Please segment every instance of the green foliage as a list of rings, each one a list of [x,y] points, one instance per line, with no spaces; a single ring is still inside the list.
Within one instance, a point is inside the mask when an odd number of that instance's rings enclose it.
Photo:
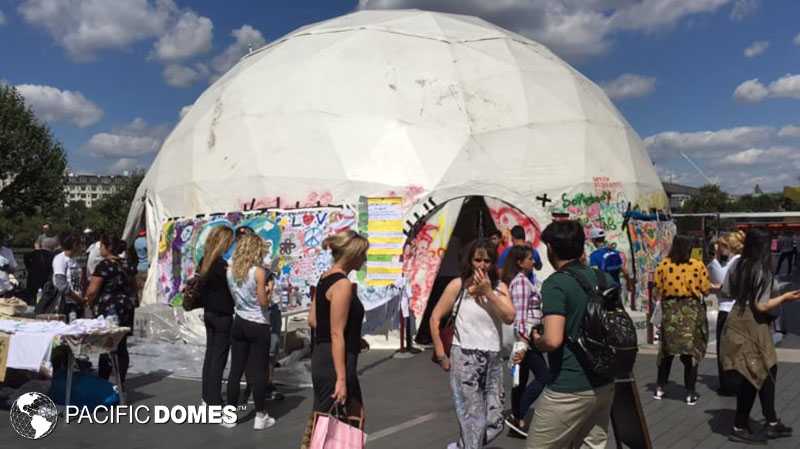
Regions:
[[[111,195],[107,196],[92,208],[89,215],[97,215],[92,217],[94,221],[94,229],[102,229],[115,235],[121,236],[124,230],[128,214],[137,189],[144,176],[144,173],[138,172],[129,177],[125,184],[121,188]]]
[[[55,208],[62,206],[64,201],[64,173],[66,166],[66,157],[62,145],[54,139],[48,127],[38,121],[33,113],[13,86],[0,84],[0,179],[12,181],[0,190],[0,211],[5,218],[13,220],[23,216],[47,213]]]
[[[729,195],[720,189],[719,185],[709,184],[701,187],[698,195],[693,197],[685,203],[680,212],[685,213],[702,213],[725,212],[730,211],[732,206]]]

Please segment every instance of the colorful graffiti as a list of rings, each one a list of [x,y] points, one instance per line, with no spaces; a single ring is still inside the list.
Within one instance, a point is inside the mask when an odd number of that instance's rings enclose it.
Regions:
[[[532,243],[534,247],[538,247],[540,243],[541,229],[537,221],[531,217],[527,216],[518,209],[502,201],[493,198],[485,197],[484,199],[486,203],[496,227],[502,232],[510,231],[516,225],[522,226],[525,231],[527,241]]]
[[[463,203],[463,199],[458,199],[447,203],[422,224],[416,235],[411,239],[404,249],[403,262],[403,272],[407,282],[409,295],[408,302],[410,313],[419,319],[423,315],[435,280],[437,276],[454,227]]]
[[[668,221],[652,221],[630,220],[628,226],[631,242],[631,253],[637,281],[636,285],[635,304],[637,310],[646,310],[648,303],[648,284],[659,263],[669,252],[672,241],[678,230],[674,222]]]
[[[316,284],[321,274],[330,267],[330,255],[320,249],[324,238],[334,233],[355,227],[356,213],[349,209],[323,209],[288,211],[268,211],[256,214],[232,213],[221,217],[185,219],[165,223],[160,237],[158,264],[159,270],[158,295],[160,302],[169,303],[180,291],[182,286],[194,273],[195,268],[203,256],[205,241],[213,227],[224,226],[234,228],[246,226],[252,229],[268,243],[271,257],[264,263],[279,275],[278,282],[289,290],[298,291],[308,300],[308,287]]]
[[[623,226],[625,213],[628,207],[628,201],[622,188],[622,183],[614,181],[607,177],[594,177],[593,181],[594,191],[590,192],[563,193],[559,200],[549,207],[550,214],[566,214],[571,219],[578,220],[584,227],[587,239],[587,251],[593,251],[589,238],[592,228],[602,228],[606,234],[606,240],[624,254],[628,253],[629,245],[626,232]]]

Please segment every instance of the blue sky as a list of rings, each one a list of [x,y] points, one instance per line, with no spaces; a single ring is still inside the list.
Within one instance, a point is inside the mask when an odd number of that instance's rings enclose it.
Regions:
[[[766,190],[779,190],[785,184],[800,184],[800,4],[795,0],[506,0],[502,2],[479,0],[318,0],[310,1],[60,0],[0,0],[0,41],[7,43],[0,51],[0,80],[17,86],[40,117],[48,123],[67,149],[70,166],[76,171],[113,172],[148,165],[185,106],[189,105],[251,46],[261,46],[298,27],[363,8],[419,8],[476,15],[545,44],[605,89],[645,142],[661,175],[674,181],[700,186],[706,179],[685,160],[684,153],[711,179],[730,192],[747,193],[758,183]]]

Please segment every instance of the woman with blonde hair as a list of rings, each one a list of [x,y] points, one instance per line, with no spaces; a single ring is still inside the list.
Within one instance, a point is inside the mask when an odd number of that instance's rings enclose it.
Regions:
[[[248,384],[252,385],[256,412],[254,430],[262,430],[275,425],[275,419],[269,416],[266,410],[266,374],[268,367],[270,340],[270,332],[268,308],[274,283],[269,278],[267,271],[262,265],[267,252],[266,242],[255,234],[249,234],[239,237],[230,265],[227,270],[227,282],[234,300],[234,317],[231,333],[231,365],[227,387],[227,400],[229,405],[238,405],[241,377],[245,372]],[[222,426],[231,427],[235,424]]]
[[[230,348],[231,327],[233,322],[234,301],[227,283],[227,263],[223,257],[233,242],[233,230],[225,226],[218,226],[211,231],[205,243],[204,250],[204,255],[199,264],[198,274],[202,277],[202,284],[200,290],[200,303],[204,308],[204,321],[206,332],[206,349],[203,363],[202,378],[202,398],[205,403],[211,405],[223,405],[221,393],[222,378]]]
[[[365,310],[357,295],[355,285],[349,281],[348,274],[361,268],[366,261],[369,244],[366,238],[352,230],[338,233],[323,240],[323,249],[330,250],[333,258],[333,266],[322,275],[317,285],[310,318],[315,322],[316,328],[311,370],[314,393],[313,411],[327,414],[337,405],[344,406],[348,416],[363,416],[363,398],[357,373],[358,356],[361,349],[361,331]],[[307,447],[313,425],[313,412],[300,447]]]
[[[708,266],[708,270],[712,287],[712,292],[716,293],[718,301],[718,312],[716,324],[716,344],[719,386],[717,390],[718,394],[725,396],[735,395],[737,388],[732,378],[728,377],[722,367],[721,358],[719,357],[721,337],[726,320],[734,305],[736,299],[725,296],[720,289],[729,270],[739,258],[743,247],[744,239],[744,232],[736,231],[725,234],[718,240],[715,257]]]

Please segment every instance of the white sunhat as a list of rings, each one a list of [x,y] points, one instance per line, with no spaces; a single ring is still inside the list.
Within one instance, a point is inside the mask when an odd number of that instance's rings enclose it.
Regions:
[[[605,231],[601,228],[595,227],[593,227],[590,232],[590,236],[592,240],[601,239],[606,237]]]

